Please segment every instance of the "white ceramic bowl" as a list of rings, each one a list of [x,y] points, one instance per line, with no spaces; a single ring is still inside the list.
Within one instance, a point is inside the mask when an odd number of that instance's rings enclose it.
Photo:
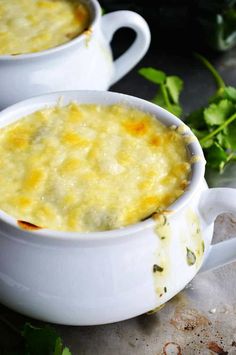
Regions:
[[[160,306],[180,291],[197,274],[205,258],[204,271],[236,259],[236,239],[211,246],[214,219],[219,213],[227,211],[236,211],[236,189],[208,189],[204,180],[204,159],[200,145],[195,138],[188,146],[190,155],[197,158],[193,158],[191,182],[184,194],[167,209],[171,211],[167,216],[167,223],[162,227],[156,228],[157,223],[151,218],[139,223],[117,230],[92,233],[71,233],[43,230],[31,232],[20,229],[14,218],[0,211],[0,300],[4,305],[29,316],[50,322],[74,325],[86,325],[101,324],[119,321],[139,315]],[[36,110],[56,104],[61,97],[64,105],[72,100],[81,103],[113,104],[123,103],[155,115],[163,124],[179,126],[183,124],[180,120],[165,110],[149,102],[133,97],[117,93],[93,91],[73,91],[49,94],[27,100],[8,108],[0,113],[0,128]],[[157,271],[155,265],[165,264],[164,272]],[[186,134],[193,135],[189,130]],[[162,239],[164,233],[166,238]]]
[[[129,11],[117,11],[101,16],[102,11],[99,3],[95,0],[80,0],[87,4],[90,11],[91,19],[91,23],[88,31],[83,33],[77,37],[66,43],[44,51],[33,53],[18,55],[0,55],[0,110],[19,101],[34,96],[61,90],[76,90],[81,89],[106,90],[135,66],[141,59],[148,49],[150,42],[150,33],[149,28],[146,22],[139,14]],[[117,59],[113,61],[110,43],[115,32],[122,27],[128,27],[134,30],[136,34],[136,38],[132,45]]]

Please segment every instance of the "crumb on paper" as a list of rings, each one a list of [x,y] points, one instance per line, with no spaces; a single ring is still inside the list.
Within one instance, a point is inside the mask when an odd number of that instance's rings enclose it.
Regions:
[[[209,313],[214,314],[216,313],[216,308],[213,308],[209,310]]]
[[[191,282],[189,283],[185,286],[185,290],[186,289],[194,290],[193,284]]]

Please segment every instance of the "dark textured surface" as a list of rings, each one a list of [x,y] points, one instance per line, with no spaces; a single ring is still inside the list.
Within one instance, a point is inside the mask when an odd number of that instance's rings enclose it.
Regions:
[[[111,87],[111,90],[140,97],[146,99],[151,99],[155,92],[155,85],[148,82],[137,74],[138,69],[144,66],[151,66],[164,71],[169,75],[179,75],[184,81],[184,89],[180,99],[182,103],[186,114],[202,105],[206,103],[210,95],[213,94],[216,88],[215,83],[211,75],[202,65],[198,60],[193,57],[192,49],[186,47],[182,48],[182,46],[178,49],[175,44],[173,49],[171,43],[169,43],[169,48],[164,48],[158,41],[158,35],[153,32],[151,45],[148,52],[141,62],[129,73],[121,80]],[[228,85],[236,86],[236,48],[228,52],[220,53],[204,50],[202,53],[213,63]],[[116,56],[126,49],[133,38],[131,31],[121,30],[113,39],[114,55]]]

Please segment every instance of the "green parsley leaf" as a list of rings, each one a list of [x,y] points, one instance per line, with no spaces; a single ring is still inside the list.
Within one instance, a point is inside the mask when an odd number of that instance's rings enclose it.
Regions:
[[[163,71],[157,70],[151,67],[147,67],[145,68],[141,68],[138,73],[148,80],[156,84],[160,84],[164,83],[166,79],[166,75]]]
[[[164,72],[151,67],[146,68],[141,68],[138,73],[146,79],[158,85],[159,85],[158,90],[155,96],[152,100],[152,102],[166,109],[170,112],[177,116],[180,116],[182,112],[182,108],[179,103],[179,96],[182,90],[183,86],[183,81],[179,77],[175,76],[167,76]]]
[[[204,108],[199,108],[201,109],[198,109],[189,114],[186,118],[186,122],[190,127],[190,128],[198,130],[207,130],[207,125],[204,119]]]
[[[170,97],[174,104],[178,104],[179,102],[179,96],[183,88],[183,80],[181,79],[177,76],[168,76],[166,79],[166,86],[168,90]]]
[[[220,132],[216,135],[215,140],[222,148],[228,151],[231,150],[231,143],[229,138],[228,127],[225,128],[225,129]],[[235,140],[236,136],[234,139]]]
[[[221,125],[227,118],[233,114],[235,110],[235,106],[231,101],[224,99],[225,100],[221,100],[218,104],[212,104],[204,110],[204,117],[205,121],[209,126],[216,125]]]
[[[157,105],[161,106],[163,108],[167,109],[166,103],[163,95],[162,91],[159,89],[154,97],[151,101]]]
[[[214,142],[214,140],[213,139],[209,139],[205,141],[202,143],[202,148],[205,149],[206,149],[212,146]]]
[[[216,137],[219,132],[223,132],[223,133],[227,134],[228,126],[230,124],[236,120],[236,113],[235,111],[233,115],[232,115],[223,122],[223,123],[213,130],[210,127],[209,132],[205,137],[204,137],[201,139],[200,140],[201,145],[206,141],[210,139],[211,138]]]
[[[214,142],[214,140],[212,139],[208,139],[208,140],[202,143],[202,148],[205,149],[210,148]]]
[[[223,97],[229,100],[231,100],[236,103],[236,88],[229,86],[227,87],[225,87],[222,95]]]
[[[225,166],[229,161],[236,160],[236,88],[230,86],[226,86],[220,75],[208,60],[199,54],[194,54],[206,67],[210,71],[214,78],[218,87],[216,93],[209,100],[207,107],[202,107],[186,116],[186,122],[192,130],[199,140],[205,154],[208,166],[209,166],[222,172]],[[150,67],[140,69],[139,73],[148,80],[158,85],[158,90],[152,101],[162,107],[166,109],[177,116],[181,116],[182,108],[179,102],[179,96],[183,88],[183,82],[178,76],[168,76],[162,71]]]
[[[54,329],[49,326],[45,326],[44,328],[39,328],[35,327],[28,323],[26,323],[23,330],[22,334],[25,340],[26,354],[29,355],[71,355],[71,354],[68,348],[63,348],[62,340],[58,335]]]
[[[162,91],[160,90],[159,89],[155,96],[152,100],[152,102],[171,112],[172,113],[177,116],[180,116],[182,112],[182,108],[178,105],[174,105],[170,103],[169,102],[169,106],[166,102]]]
[[[175,116],[180,117],[182,113],[182,107],[180,105],[176,104],[175,105],[173,104],[172,103],[170,112],[174,114]]]
[[[223,99],[226,99],[231,101],[234,103],[236,103],[236,88],[230,86],[226,86],[228,87],[221,88],[216,91],[215,95],[214,95],[210,98],[209,102],[214,103],[216,103]]]
[[[228,144],[227,148],[231,148],[229,149],[234,150],[236,151],[236,123],[235,121],[231,123],[228,130],[227,135],[227,140]]]
[[[227,161],[227,154],[225,151],[218,143],[214,143],[205,153],[206,155],[207,163],[213,168],[220,170],[222,170],[224,166]]]
[[[55,348],[56,342],[58,337],[54,329],[53,329],[48,326],[47,326],[43,328],[36,328],[28,323],[24,325],[23,335],[26,341],[26,350],[27,350],[29,354],[39,355],[44,354],[48,354],[53,353]]]
[[[208,131],[206,130],[197,130],[194,128],[193,127],[192,131],[199,140],[200,140],[205,137],[208,133]],[[206,140],[208,141],[203,142],[202,147],[203,148],[207,148],[211,146],[214,142],[214,140],[210,138],[210,139]]]
[[[197,138],[200,139],[204,137],[205,137],[205,136],[208,132],[208,130],[200,130],[193,128],[192,127],[192,131]]]
[[[196,257],[195,253],[188,248],[186,246],[186,256],[187,264],[190,266],[194,265],[196,262]]]
[[[182,112],[182,110],[181,106],[177,104],[173,104],[168,101],[170,100],[166,101],[166,100],[163,93],[163,90],[158,90],[155,96],[152,100],[152,102],[158,105],[172,113],[177,116],[180,116]]]
[[[55,347],[53,355],[62,355],[63,347],[62,340],[61,338],[57,338],[56,340]]]

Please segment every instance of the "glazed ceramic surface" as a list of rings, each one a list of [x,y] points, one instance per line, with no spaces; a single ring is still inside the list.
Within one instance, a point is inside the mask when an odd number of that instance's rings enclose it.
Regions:
[[[61,105],[74,101],[79,103],[112,104],[123,103],[154,114],[163,124],[180,126],[188,145],[189,153],[192,158],[192,172],[190,184],[185,193],[163,213],[139,223],[117,230],[93,233],[74,233],[58,232],[41,229],[37,231],[26,231],[19,228],[14,218],[0,211],[0,300],[4,305],[29,316],[49,322],[76,325],[89,325],[109,323],[124,320],[142,314],[158,307],[178,293],[196,274],[204,263],[202,271],[233,261],[236,257],[236,239],[211,246],[214,219],[218,214],[228,211],[236,211],[236,191],[232,189],[208,189],[204,179],[204,159],[200,145],[189,130],[174,116],[160,107],[140,99],[116,93],[96,91],[73,91],[46,95],[26,100],[0,112],[0,128],[15,121],[25,115],[39,109],[57,104],[59,99]]]
[[[113,84],[122,77],[137,64],[147,51],[150,43],[150,32],[147,24],[143,18],[136,13],[129,11],[118,11],[101,16],[101,8],[96,0],[83,0],[90,10],[91,20],[91,24],[88,30],[74,39],[67,43],[54,48],[36,53],[19,55],[4,55],[0,56],[0,110],[14,103],[26,98],[45,93],[62,90],[92,89],[99,90],[106,90]],[[109,44],[115,32],[121,27],[128,27],[134,30],[136,34],[136,38],[133,44],[117,59],[113,61],[111,49]]]

